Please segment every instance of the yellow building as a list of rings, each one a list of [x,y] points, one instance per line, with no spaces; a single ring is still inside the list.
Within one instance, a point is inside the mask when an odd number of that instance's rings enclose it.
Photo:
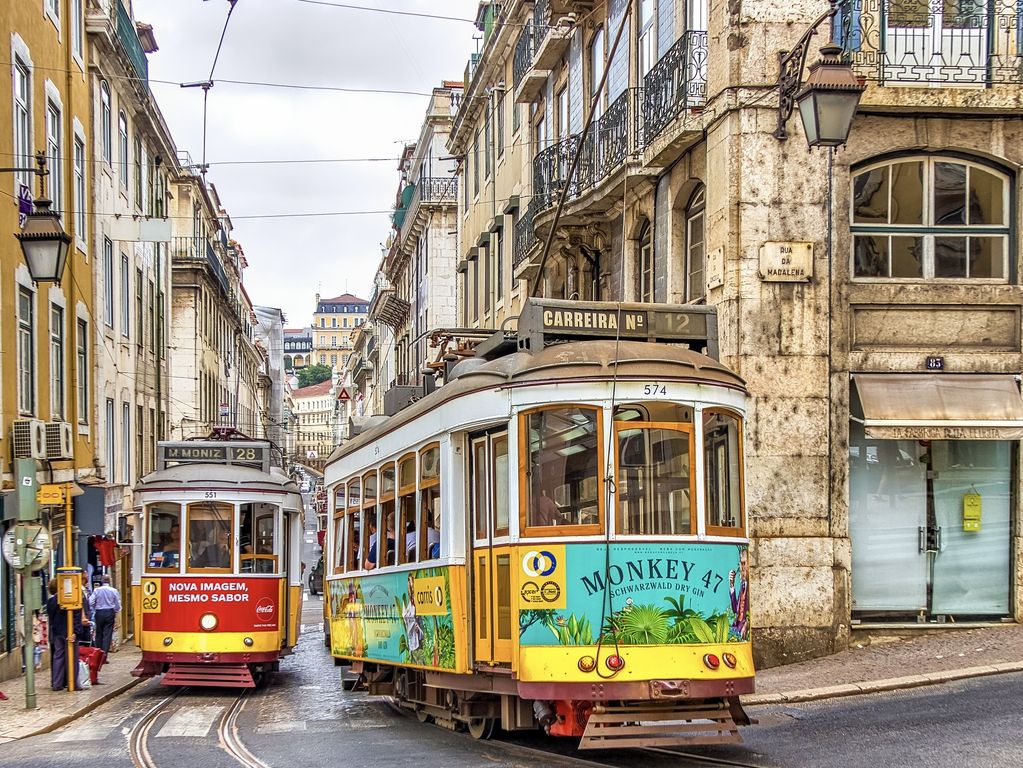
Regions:
[[[310,364],[328,365],[335,372],[343,369],[353,348],[352,341],[355,330],[365,322],[367,317],[369,302],[351,294],[345,293],[332,298],[322,298],[317,293],[312,334],[312,354]]]
[[[47,471],[39,474],[38,481],[59,482],[92,478],[95,431],[91,372],[93,351],[92,226],[88,204],[91,175],[90,104],[83,0],[0,3],[0,32],[10,76],[3,78],[0,100],[12,107],[0,110],[0,155],[5,166],[33,167],[36,152],[45,152],[48,162],[47,192],[72,242],[61,284],[32,282],[14,233],[20,231],[19,208],[40,192],[36,175],[29,171],[0,173],[0,333],[0,464],[3,468],[3,502],[5,520],[14,513],[12,461],[16,456],[48,461]],[[14,592],[12,571],[3,564],[0,568],[0,679],[19,670],[20,660],[14,650],[16,606],[6,600]],[[16,452],[10,436],[16,431],[18,436]]]

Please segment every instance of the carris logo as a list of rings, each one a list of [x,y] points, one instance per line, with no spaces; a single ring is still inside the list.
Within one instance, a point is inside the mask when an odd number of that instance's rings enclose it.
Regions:
[[[522,567],[525,574],[532,578],[551,575],[557,569],[557,561],[554,555],[548,551],[539,551],[533,550],[526,553],[522,561]]]
[[[273,601],[269,598],[264,597],[258,601],[255,607],[255,611],[258,618],[265,621],[273,618],[275,614],[275,607]]]

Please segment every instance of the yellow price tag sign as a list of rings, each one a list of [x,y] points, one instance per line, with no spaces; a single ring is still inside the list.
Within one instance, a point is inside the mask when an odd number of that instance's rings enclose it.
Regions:
[[[64,491],[63,486],[55,484],[43,484],[37,492],[37,503],[44,506],[53,505],[60,505],[64,503]]]

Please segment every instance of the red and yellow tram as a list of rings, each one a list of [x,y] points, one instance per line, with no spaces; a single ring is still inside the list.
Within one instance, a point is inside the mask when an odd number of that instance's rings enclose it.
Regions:
[[[303,503],[296,484],[270,463],[270,443],[245,439],[214,439],[159,443],[157,470],[141,479],[135,489],[135,530],[142,535],[134,547],[132,596],[142,660],[133,673],[137,676],[163,675],[162,684],[179,685],[254,687],[265,673],[277,670],[281,657],[292,652],[299,634],[302,596],[300,555]]]

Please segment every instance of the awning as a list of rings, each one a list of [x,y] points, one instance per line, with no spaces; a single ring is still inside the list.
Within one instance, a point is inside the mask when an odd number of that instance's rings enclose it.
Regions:
[[[1017,440],[1023,438],[1023,401],[1014,375],[1005,374],[854,374],[853,378],[862,406],[866,437],[876,439],[959,440]]]

